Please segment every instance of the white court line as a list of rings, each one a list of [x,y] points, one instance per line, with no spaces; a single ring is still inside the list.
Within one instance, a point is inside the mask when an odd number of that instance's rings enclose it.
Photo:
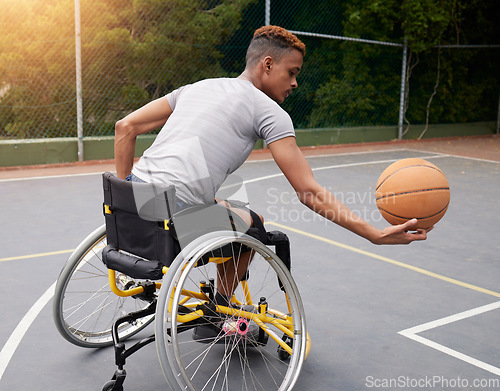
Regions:
[[[8,364],[24,335],[37,316],[42,310],[46,303],[50,300],[53,295],[55,282],[40,299],[35,304],[28,312],[18,325],[3,348],[0,354],[0,380]],[[338,168],[342,168],[366,165],[389,163],[399,160],[399,159],[378,160],[374,161],[342,164],[323,167],[317,167],[312,170],[315,171]],[[283,172],[271,175],[265,176],[244,181],[244,184],[247,184],[283,176]],[[100,174],[102,173],[87,173],[83,174],[54,176],[53,177],[83,176]],[[45,179],[50,177],[36,177],[32,178],[22,178],[12,179],[12,181],[20,180],[41,179]],[[441,155],[433,155],[422,157],[426,159],[444,157]],[[389,152],[394,150],[388,150],[386,151],[368,151],[363,154],[369,154],[375,152]],[[359,151],[358,155],[364,153]],[[0,182],[5,181],[11,180],[0,180]]]
[[[312,172],[331,169],[353,167],[365,165],[384,164],[392,163],[402,159],[398,158],[396,159],[378,160],[372,161],[352,163],[341,164],[321,167],[312,168]],[[246,180],[242,183],[246,184],[257,182],[263,180],[284,176],[282,172],[262,177],[259,177],[254,179]],[[416,157],[416,158],[431,159],[449,157],[445,155],[433,155],[429,156]]]
[[[424,159],[436,157],[453,157],[485,162],[489,163],[500,164],[500,161],[491,160],[465,156],[445,153],[408,148],[397,148],[393,149],[389,149],[366,151],[362,151],[339,153],[335,153],[316,155],[304,156],[308,159],[321,158],[333,156],[344,156],[381,153],[402,152],[415,152],[433,155],[428,157],[427,155],[419,157]],[[102,175],[102,172],[98,171],[98,172],[81,173],[73,174],[66,174],[20,178],[0,179],[0,182],[21,181],[26,180],[49,179],[81,176],[98,175]],[[274,159],[251,160],[244,163],[246,164],[252,164],[256,163],[274,161]],[[394,159],[391,161],[396,161],[400,159]]]
[[[462,158],[468,160],[472,160],[476,161],[489,163],[500,164],[500,159],[499,161],[487,159],[472,157],[465,156],[459,155],[442,153],[438,152],[432,152],[434,153],[442,155],[444,157],[449,157]],[[425,150],[411,149],[404,149],[407,151],[417,152],[419,153],[423,153],[427,152]]]
[[[386,149],[365,151],[361,151],[338,153],[328,153],[316,155],[306,155],[304,152],[304,157],[309,160],[309,159],[330,157],[358,155],[368,154],[385,153],[398,152],[413,151],[405,148],[396,148],[394,149]],[[260,159],[245,161],[245,164],[251,164],[255,163],[264,162],[274,161],[273,157],[268,159]],[[430,151],[428,152],[424,151],[418,151],[419,153],[438,154],[440,152]]]
[[[0,183],[3,182],[12,182],[28,180],[36,180],[51,179],[58,178],[77,177],[82,176],[99,175],[103,175],[103,170],[102,172],[80,173],[68,174],[64,174],[45,176],[30,177],[22,178],[20,178],[0,179]]]
[[[356,155],[381,153],[402,152],[407,151],[432,154],[446,156],[454,156],[456,155],[451,155],[441,154],[437,152],[432,152],[420,151],[408,149],[384,149],[386,150],[366,151],[351,152],[341,153],[337,153],[317,155],[305,156],[307,160],[308,159],[321,158],[333,156],[345,156]],[[97,171],[95,172],[81,173],[69,174],[65,174],[19,178],[0,179],[0,183],[3,182],[12,182],[28,180],[32,180],[49,179],[73,177],[83,176],[98,175],[102,175],[103,171]],[[251,164],[274,161],[272,158],[268,159],[254,160],[246,161],[245,164]],[[424,159],[432,157],[427,155],[420,157]],[[400,159],[393,159],[389,161],[396,161]],[[455,156],[457,157],[461,157],[463,156]],[[382,163],[386,161],[380,161]],[[270,177],[279,176],[277,175],[273,176]]]
[[[26,314],[12,333],[0,352],[0,381],[12,357],[27,331],[38,315],[51,298],[53,297],[56,283],[53,283],[47,290],[37,301]]]
[[[433,321],[407,329],[400,331],[398,334],[402,335],[408,338],[444,353],[494,374],[500,376],[500,368],[494,366],[452,349],[416,334],[445,325],[465,319],[490,311],[500,308],[500,301],[489,304]]]
[[[402,159],[398,158],[396,159],[392,159],[373,161],[368,162],[350,163],[345,164],[328,166],[315,168],[311,169],[314,171],[318,171],[332,169],[337,168],[352,167],[371,164],[386,164],[395,162]],[[430,156],[423,156],[415,157],[416,158],[425,159],[429,159],[442,158],[446,156],[441,155],[432,155]]]
[[[31,308],[23,318],[9,338],[7,342],[0,353],[0,380],[15,351],[20,343],[24,335],[43,308],[52,297],[54,293],[55,282]],[[391,159],[389,160],[383,160],[355,163],[343,164],[316,168],[312,170],[315,171],[326,169],[342,168],[373,164],[378,164],[395,162],[400,159]],[[25,178],[3,179],[0,182],[28,180],[67,177],[95,175],[102,175],[101,171],[94,173],[68,174],[54,176]],[[265,176],[244,181],[244,185],[281,176],[284,174],[280,173],[272,175]],[[347,153],[344,155],[358,154],[367,154],[383,152],[412,151],[407,149],[392,149],[390,150]],[[424,159],[448,157],[457,157],[462,158],[462,156],[439,154],[428,156],[423,156]],[[334,156],[339,154],[333,154],[329,155],[324,155],[321,157],[330,156]]]
[[[15,351],[20,343],[24,335],[45,305],[52,297],[54,293],[54,288],[56,283],[55,282],[33,306],[19,323],[0,353],[0,380]],[[393,159],[389,160],[383,160],[355,163],[343,164],[331,166],[328,166],[328,169],[349,167],[372,164],[386,163],[395,161],[399,159]],[[244,184],[252,183],[285,175],[282,173],[265,176],[244,181]],[[79,174],[79,176],[101,174],[99,173],[89,173],[87,174]],[[48,177],[26,178],[24,179],[43,179]],[[320,167],[312,170],[326,169]],[[62,175],[62,177],[66,177],[69,175]],[[14,180],[23,180],[21,178]]]

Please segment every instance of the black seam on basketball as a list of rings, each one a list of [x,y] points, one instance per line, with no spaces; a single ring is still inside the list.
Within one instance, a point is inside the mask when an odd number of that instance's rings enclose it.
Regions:
[[[438,168],[430,166],[423,164],[417,164],[413,165],[410,165],[402,167],[392,173],[385,178],[383,180],[376,188],[375,190],[378,190],[381,185],[392,176],[398,172],[404,169],[412,167],[426,167],[438,171],[442,174],[444,175],[442,171]]]
[[[391,193],[386,195],[380,196],[376,198],[376,201],[387,198],[402,195],[413,194],[431,191],[448,190],[449,192],[450,188],[448,187],[438,187],[440,188],[435,188],[423,189],[411,191],[395,193]]]
[[[431,215],[423,217],[414,217],[418,220],[422,220],[430,218],[435,216],[441,213],[447,209],[449,205],[449,203],[447,203],[445,207],[444,207],[439,211]],[[409,220],[411,218],[404,216],[400,216],[390,212],[382,208],[379,208],[379,210],[384,212],[393,217],[399,218],[401,219],[405,219]]]

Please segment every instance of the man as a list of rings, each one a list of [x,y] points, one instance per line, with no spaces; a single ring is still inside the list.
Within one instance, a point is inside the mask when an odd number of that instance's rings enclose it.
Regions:
[[[260,138],[265,140],[275,161],[294,189],[301,202],[317,213],[375,244],[407,244],[415,240],[424,240],[429,229],[418,229],[414,231],[417,221],[411,220],[403,224],[379,230],[357,216],[317,182],[308,163],[296,143],[292,122],[288,114],[278,106],[297,88],[297,76],[302,68],[305,46],[296,36],[277,26],[265,26],[256,31],[247,51],[245,71],[237,78],[204,80],[178,89],[150,103],[127,116],[116,124],[115,151],[117,174],[119,178],[176,185],[179,207],[198,204],[213,204],[216,193],[228,175],[241,166],[252,150],[256,140]],[[226,265],[220,266],[219,272],[227,277],[218,280],[218,300],[226,301],[236,288],[234,274],[239,277],[243,275],[250,261],[249,257],[242,256],[236,266]],[[136,136],[163,127],[152,146],[146,151],[132,170]],[[245,219],[252,223],[248,214],[236,211]],[[230,208],[224,201],[216,200]]]

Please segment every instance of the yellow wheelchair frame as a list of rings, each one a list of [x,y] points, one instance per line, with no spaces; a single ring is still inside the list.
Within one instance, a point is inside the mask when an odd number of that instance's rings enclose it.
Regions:
[[[293,321],[292,317],[277,311],[268,308],[263,304],[256,306],[258,313],[243,311],[233,308],[220,305],[216,306],[217,312],[226,315],[233,317],[238,316],[253,321],[273,338],[280,347],[289,354],[292,354],[292,348],[281,339],[274,334],[269,332],[269,327],[265,325],[268,323],[274,326],[288,336],[293,339]],[[143,293],[144,289],[142,286],[134,287],[127,290],[123,290],[118,287],[116,281],[116,271],[108,268],[109,284],[112,292],[119,297],[129,297]],[[209,298],[203,291],[204,285],[202,284],[199,292],[186,290],[182,290],[182,294],[185,298],[179,303],[191,309],[200,303],[198,303],[188,304],[189,300],[194,299],[203,302],[208,302]],[[205,315],[200,311],[196,311],[192,313],[183,315],[178,315],[178,323],[184,323],[189,322],[199,318]],[[254,305],[250,292],[247,281],[240,281],[245,295],[245,302],[249,305]],[[307,342],[305,356],[307,358],[311,346],[309,333],[307,335]],[[230,302],[242,307],[242,302],[238,300],[233,296]],[[155,282],[155,287],[160,290],[162,283],[160,282]],[[288,296],[285,294],[289,312],[291,312]],[[212,258],[210,262],[221,263],[220,259]],[[168,272],[169,267],[163,267],[163,275]]]

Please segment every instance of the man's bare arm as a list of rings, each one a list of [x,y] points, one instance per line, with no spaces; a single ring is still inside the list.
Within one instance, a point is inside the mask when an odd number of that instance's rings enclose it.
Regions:
[[[136,139],[138,135],[146,133],[163,126],[172,113],[172,110],[166,98],[162,97],[151,102],[137,110],[131,113],[115,124],[115,163],[118,177],[124,179],[129,175],[133,167]]]
[[[343,227],[370,241],[375,244],[407,244],[415,240],[424,240],[429,229],[425,230],[419,229],[414,232],[407,232],[415,229],[416,220],[412,220],[400,225],[387,227],[383,230],[379,230],[368,223],[355,214],[315,180],[309,164],[296,144],[294,137],[288,137],[268,144],[274,159],[296,192],[301,202],[317,213]]]

